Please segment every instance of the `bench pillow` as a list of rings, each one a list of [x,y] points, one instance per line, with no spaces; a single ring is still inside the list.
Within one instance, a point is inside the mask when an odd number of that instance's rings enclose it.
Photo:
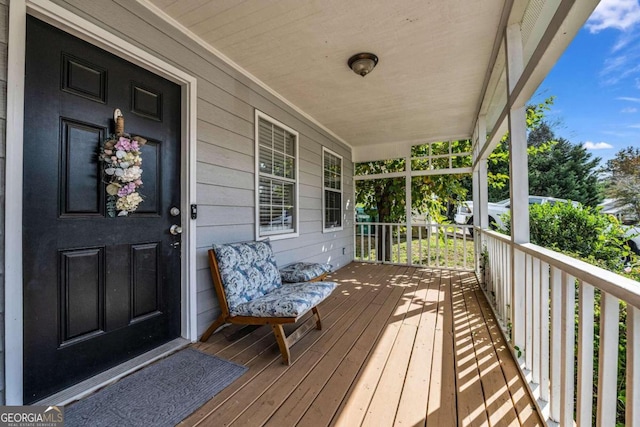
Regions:
[[[318,263],[296,262],[280,269],[281,278],[283,282],[292,283],[309,281],[315,278],[331,271],[331,266]]]
[[[282,286],[281,279],[269,241],[250,242],[223,244],[217,244],[213,245],[229,309],[232,314],[236,306],[267,294]]]

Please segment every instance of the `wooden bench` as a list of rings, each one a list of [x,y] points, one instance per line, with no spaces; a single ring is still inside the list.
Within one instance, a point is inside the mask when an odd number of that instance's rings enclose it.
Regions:
[[[299,328],[287,338],[282,325],[289,323],[295,323],[311,309],[316,318],[315,327],[321,330],[321,321],[317,305],[330,295],[337,285],[332,282],[319,281],[292,283],[283,283],[269,242],[247,242],[220,245],[214,244],[208,255],[212,279],[222,313],[209,327],[201,337],[201,341],[207,341],[215,330],[226,323],[253,325],[271,325],[285,364],[290,364],[291,358],[289,348],[310,329],[314,327],[313,322]]]

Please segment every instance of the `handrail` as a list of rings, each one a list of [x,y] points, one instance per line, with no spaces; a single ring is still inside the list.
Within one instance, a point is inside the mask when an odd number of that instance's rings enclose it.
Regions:
[[[405,265],[411,265],[470,270],[474,270],[476,261],[475,250],[472,235],[469,231],[472,225],[446,224],[431,223],[424,221],[413,221],[409,227],[404,223],[368,222],[354,222],[354,259],[363,262],[378,262]],[[407,244],[410,238],[413,244]]]
[[[578,259],[569,256],[531,243],[522,244],[512,243],[510,236],[490,230],[482,230],[483,233],[505,243],[512,244],[514,248],[532,256],[537,257],[545,262],[566,272],[577,278],[586,282],[640,309],[640,284],[636,281]]]
[[[531,243],[525,244],[515,244],[516,248],[530,255],[538,257],[545,262],[566,272],[578,279],[582,280],[603,291],[640,309],[640,284],[636,281],[599,267],[552,250],[547,249]]]
[[[597,425],[613,425],[623,419],[627,425],[640,425],[640,333],[640,283],[634,280],[555,251],[530,243],[514,243],[508,235],[475,228],[488,258],[482,255],[484,274],[482,278],[483,288],[512,345],[512,350],[519,360],[518,367],[529,382],[530,391],[537,401],[544,417],[564,425],[591,425],[594,415]],[[625,376],[619,377],[620,350],[626,352]],[[619,333],[621,322],[626,322],[625,349],[621,349],[622,337]],[[593,378],[595,342],[598,346],[597,366],[598,378]],[[621,407],[618,397],[619,387],[625,387],[626,399]],[[622,300],[626,305],[626,310],[620,310]],[[595,321],[599,324],[596,334]]]

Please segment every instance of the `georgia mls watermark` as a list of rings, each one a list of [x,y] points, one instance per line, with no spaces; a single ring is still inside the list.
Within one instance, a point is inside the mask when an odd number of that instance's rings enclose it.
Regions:
[[[64,427],[64,408],[56,406],[0,406],[0,427]]]

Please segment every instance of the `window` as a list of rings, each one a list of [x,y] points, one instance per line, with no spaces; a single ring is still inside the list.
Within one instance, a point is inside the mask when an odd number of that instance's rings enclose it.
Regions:
[[[342,157],[323,147],[323,207],[324,211],[323,218],[323,231],[338,230],[342,230]]]
[[[256,173],[257,239],[269,236],[276,240],[279,236],[286,237],[294,237],[298,235],[298,133],[270,117],[256,110],[255,120],[256,126]]]

